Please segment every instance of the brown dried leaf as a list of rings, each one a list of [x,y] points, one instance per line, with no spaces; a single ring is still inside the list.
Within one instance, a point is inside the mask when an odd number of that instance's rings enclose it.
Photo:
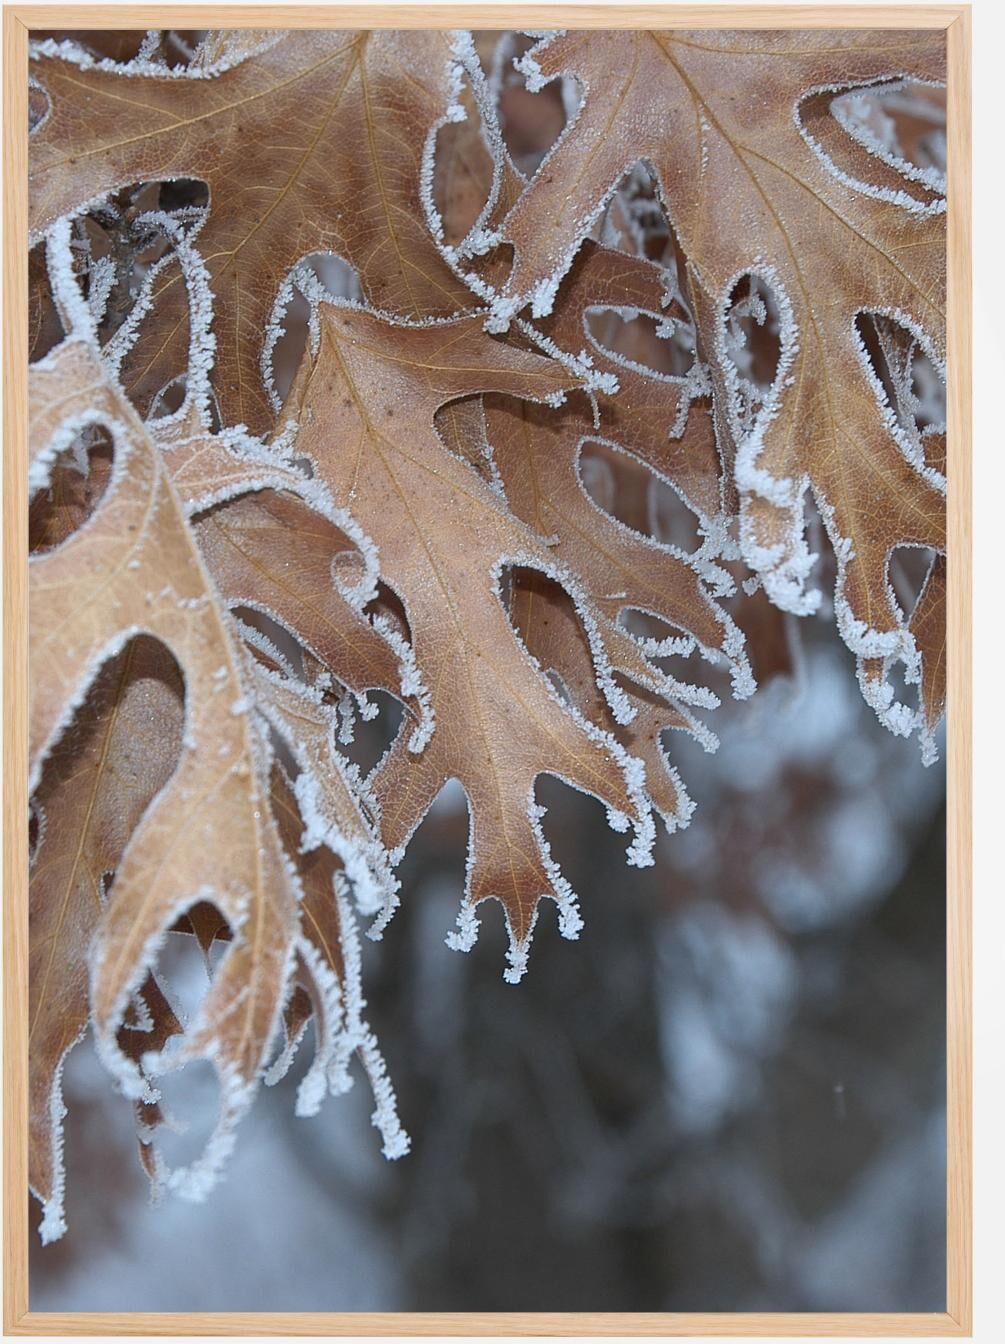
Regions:
[[[259,367],[266,327],[281,282],[295,262],[315,252],[334,251],[356,267],[367,299],[381,308],[413,316],[448,314],[472,305],[471,295],[440,257],[426,226],[419,190],[424,141],[451,102],[450,33],[298,31],[274,34],[270,45],[213,74],[131,73],[87,64],[69,50],[35,49],[32,72],[49,93],[53,111],[31,139],[30,208],[33,237],[82,203],[135,182],[179,178],[204,179],[212,193],[209,214],[197,237],[216,299],[217,356],[214,383],[225,424],[244,422],[256,433],[270,426],[273,415]],[[156,334],[127,365],[126,389],[142,407],[187,365],[187,301],[180,271],[169,266],[155,286]],[[246,55],[226,44],[224,61]]]
[[[577,926],[570,893],[551,862],[539,833],[533,801],[533,783],[540,773],[555,774],[605,802],[620,827],[630,817],[638,835],[631,857],[644,863],[653,825],[636,776],[611,739],[604,738],[564,709],[541,673],[528,661],[499,597],[500,576],[509,565],[561,573],[546,546],[508,512],[499,495],[444,446],[434,427],[435,412],[450,399],[488,389],[547,398],[572,382],[555,363],[486,336],[477,317],[426,327],[394,326],[376,316],[348,308],[323,306],[318,357],[302,369],[285,409],[300,425],[296,449],[309,454],[340,505],[348,505],[379,548],[382,577],[402,601],[419,667],[428,690],[436,725],[427,746],[404,730],[374,775],[384,841],[392,851],[402,849],[447,779],[458,778],[467,792],[471,817],[468,889],[459,942],[468,946],[477,926],[470,907],[493,895],[503,903],[512,938],[510,978],[521,972],[540,897],[550,894],[560,903],[567,932]]]
[[[811,611],[816,596],[805,588],[810,564],[803,533],[803,492],[810,485],[839,558],[837,614],[843,637],[861,658],[897,656],[912,668],[917,648],[886,588],[886,563],[892,548],[908,543],[945,550],[945,502],[938,478],[913,463],[892,432],[853,323],[858,312],[894,312],[923,334],[937,359],[944,349],[945,231],[941,204],[898,172],[900,195],[890,196],[889,168],[843,131],[838,165],[828,102],[807,95],[905,76],[932,81],[944,79],[944,37],[928,32],[625,32],[570,32],[540,43],[523,65],[535,87],[562,74],[576,78],[588,91],[578,116],[505,222],[502,239],[515,248],[514,271],[496,306],[502,315],[531,302],[537,315],[550,311],[557,283],[625,169],[641,158],[653,165],[663,203],[688,260],[690,283],[707,298],[703,344],[731,393],[726,413],[736,444],[743,552],[776,602],[795,613]],[[724,317],[737,279],[754,272],[771,288],[781,311],[782,356],[776,382],[759,415],[742,424],[733,365],[723,338]]]
[[[53,456],[80,422],[102,421],[113,436],[116,459],[109,488],[92,518],[57,549],[31,559],[32,665],[29,735],[33,777],[99,668],[138,629],[154,635],[174,655],[184,678],[187,723],[179,766],[132,832],[98,928],[91,963],[91,1003],[99,1052],[130,1095],[142,1097],[149,1091],[141,1073],[116,1040],[133,994],[142,986],[165,932],[186,909],[201,900],[212,900],[239,936],[233,940],[217,971],[200,1015],[171,1065],[202,1056],[212,1061],[221,1079],[221,1114],[218,1131],[194,1166],[171,1176],[176,1184],[198,1191],[228,1150],[228,1130],[249,1103],[286,996],[297,923],[298,887],[282,852],[269,807],[265,743],[248,710],[241,652],[235,645],[160,456],[128,402],[105,376],[93,344],[74,336],[30,372],[30,465],[32,484],[43,487]]]
[[[46,1211],[41,1230],[45,1242],[63,1233],[61,1148],[63,1107],[60,1080],[67,1053],[83,1037],[88,1023],[89,948],[101,921],[107,887],[148,804],[168,779],[179,757],[183,723],[183,689],[176,665],[157,641],[141,635],[101,669],[82,705],[47,760],[33,803],[41,833],[30,871],[29,904],[29,1182]],[[33,628],[42,613],[32,608]]]

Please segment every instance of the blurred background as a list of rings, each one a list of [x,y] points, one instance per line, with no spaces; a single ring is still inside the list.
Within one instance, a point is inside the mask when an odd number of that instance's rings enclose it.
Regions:
[[[939,1311],[945,1304],[945,862],[944,767],[922,768],[917,743],[892,737],[865,707],[826,601],[818,619],[791,624],[734,606],[767,677],[752,702],[727,702],[710,718],[724,745],[712,756],[677,733],[668,747],[698,809],[687,831],[658,838],[655,868],[630,870],[599,806],[548,778],[537,785],[551,851],[580,897],[586,928],[574,944],[558,937],[552,905],[544,903],[524,982],[507,986],[501,910],[487,905],[477,946],[466,956],[443,945],[461,901],[467,821],[462,792],[448,786],[417,834],[401,869],[403,904],[380,944],[364,941],[364,987],[413,1151],[395,1164],[381,1158],[366,1079],[310,1120],[294,1118],[294,1092],[311,1056],[309,1039],[285,1081],[259,1094],[222,1181],[202,1207],[170,1199],[155,1208],[138,1158],[130,1104],[114,1093],[87,1040],[71,1054],[65,1075],[68,1235],[44,1250],[32,1234],[31,1303],[33,1311],[433,1311]],[[506,143],[520,169],[530,174],[575,109],[577,90],[556,84],[530,96],[510,66],[527,39],[483,33],[478,48],[494,77]],[[944,116],[928,88],[852,109],[888,136],[892,122],[918,162],[938,162],[944,151]],[[196,1147],[213,1122],[212,1079],[184,1071],[167,1100],[191,1130],[169,1142]],[[669,264],[674,245],[638,171],[628,193],[645,225],[647,253]],[[190,938],[170,934],[173,989],[197,1002],[207,976]],[[388,704],[376,722],[363,725],[356,758],[376,761],[396,722]],[[142,34],[77,34],[99,54],[128,59]],[[157,50],[168,65],[189,61],[202,34],[165,34]],[[918,573],[892,572],[908,611],[928,560]],[[832,592],[834,577],[825,560],[819,584]],[[465,187],[438,180],[437,195]]]

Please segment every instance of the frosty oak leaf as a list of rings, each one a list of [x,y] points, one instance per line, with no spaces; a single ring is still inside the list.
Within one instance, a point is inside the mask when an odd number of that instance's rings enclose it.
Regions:
[[[571,716],[520,645],[503,605],[499,582],[506,567],[523,564],[572,582],[541,541],[510,512],[498,494],[445,447],[434,427],[435,412],[450,399],[479,391],[521,392],[545,400],[561,395],[573,380],[556,363],[485,335],[480,317],[409,327],[351,306],[327,305],[322,309],[320,346],[316,359],[303,366],[283,413],[298,423],[297,450],[309,453],[338,504],[350,509],[379,548],[382,576],[404,605],[416,659],[429,688],[435,729],[421,752],[403,731],[373,776],[384,840],[392,851],[401,850],[447,779],[458,778],[468,797],[471,819],[467,894],[458,937],[466,945],[474,935],[472,907],[491,895],[503,904],[511,936],[511,974],[522,974],[540,897],[550,895],[560,904],[563,930],[571,934],[579,927],[571,893],[556,871],[537,823],[532,787],[539,773],[552,773],[605,802],[619,828],[633,823],[637,836],[630,852],[637,862],[647,862],[652,826],[640,771],[611,738]],[[621,707],[601,634],[594,649],[600,682]]]
[[[444,263],[425,227],[418,195],[425,136],[449,110],[455,85],[448,32],[276,32],[267,46],[247,58],[227,40],[206,68],[166,70],[147,63],[98,63],[70,43],[35,47],[32,72],[48,94],[52,110],[30,141],[30,229],[38,237],[59,217],[100,196],[137,181],[182,178],[205,180],[210,190],[209,212],[197,238],[216,298],[217,357],[213,381],[226,424],[243,422],[258,433],[274,419],[259,365],[269,317],[279,284],[295,261],[313,252],[336,251],[356,268],[369,301],[412,317],[449,314],[474,304],[473,297]],[[156,332],[130,355],[124,374],[125,389],[142,407],[186,365],[186,296],[177,267],[166,269],[155,290]]]
[[[707,297],[702,345],[720,369],[729,398],[723,410],[734,439],[743,555],[777,604],[800,614],[814,609],[820,595],[808,585],[813,561],[804,540],[804,492],[811,489],[840,561],[835,610],[842,635],[860,659],[894,657],[915,677],[925,652],[891,600],[885,570],[893,547],[911,544],[945,551],[944,480],[936,470],[911,460],[898,440],[883,390],[871,370],[854,322],[861,312],[887,313],[924,335],[936,360],[944,351],[944,195],[918,182],[908,163],[890,153],[883,159],[841,129],[822,94],[907,78],[936,83],[945,77],[942,35],[917,32],[715,33],[626,32],[572,32],[544,38],[521,62],[532,88],[561,75],[574,78],[585,92],[579,112],[501,226],[500,237],[515,251],[512,271],[492,303],[502,316],[528,305],[536,316],[549,314],[579,247],[627,169],[641,159],[653,166],[662,200],[687,259],[690,282]],[[773,292],[782,314],[782,355],[775,384],[752,428],[741,427],[734,404],[736,377],[724,340],[725,317],[735,285],[747,274],[757,274]],[[890,702],[891,688],[862,678],[877,711],[894,730],[910,731],[918,721]]]

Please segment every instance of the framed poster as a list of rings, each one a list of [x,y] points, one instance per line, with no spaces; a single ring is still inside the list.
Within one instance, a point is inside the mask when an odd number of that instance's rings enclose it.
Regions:
[[[966,1334],[970,1327],[970,503],[969,8],[538,8],[458,9],[8,7],[5,11],[5,1315],[10,1334]]]

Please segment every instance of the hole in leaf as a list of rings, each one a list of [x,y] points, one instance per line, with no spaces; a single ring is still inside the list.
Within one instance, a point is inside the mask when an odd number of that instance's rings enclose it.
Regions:
[[[833,618],[833,595],[837,574],[836,559],[824,520],[817,506],[812,490],[806,490],[803,496],[803,524],[808,552],[815,557],[806,579],[807,586],[820,592],[820,603],[817,614],[820,620],[827,621]],[[745,619],[743,609],[745,595],[741,588],[733,602],[733,616],[742,625]]]
[[[633,608],[628,608],[621,614],[620,623],[627,631],[637,638],[658,643],[674,642],[679,643],[693,643],[692,639],[685,631],[650,613]],[[674,656],[668,652],[665,657]]]
[[[581,447],[579,461],[579,476],[586,492],[597,506],[634,531],[689,552],[696,550],[702,544],[696,516],[671,487],[636,458],[597,441],[587,441]]]
[[[123,63],[130,61],[136,56],[145,37],[145,32],[141,29],[121,29],[117,30],[60,30],[46,34],[57,41],[70,41],[82,47],[91,55],[97,59],[106,59]]]
[[[377,706],[377,714],[369,720],[362,720],[357,713],[352,742],[340,743],[340,749],[349,760],[356,764],[364,778],[368,776],[394,742],[401,731],[408,735],[413,732],[414,722],[410,715],[406,720],[404,713],[404,708],[397,698],[381,690],[370,690],[367,694],[368,700]]]
[[[200,901],[182,915],[172,929],[172,933],[186,933],[196,938],[203,949],[210,949],[215,940],[226,942],[230,941],[232,936],[228,923],[217,907],[212,902]]]
[[[305,258],[305,264],[309,265],[325,289],[332,297],[356,301],[362,299],[362,291],[357,271],[351,265],[333,252],[318,252]]]
[[[284,330],[276,342],[272,352],[273,385],[281,402],[285,402],[297,370],[307,348],[309,331],[310,305],[300,290],[295,289],[287,307],[279,319]]]
[[[65,333],[52,296],[46,261],[46,247],[43,241],[30,250],[28,261],[28,344],[29,362],[33,363],[45,357],[64,337]]]
[[[208,184],[200,179],[180,178],[165,180],[158,185],[158,208],[169,213],[184,210],[208,210],[210,198]]]
[[[895,208],[916,211],[943,210],[945,202],[945,116],[944,91],[913,84],[913,90],[928,90],[935,98],[923,98],[916,92],[910,94],[902,81],[896,80],[847,91],[835,97],[832,91],[820,91],[804,97],[798,108],[798,121],[802,137],[834,176],[853,189],[890,202]]]
[[[932,186],[943,182],[946,169],[946,89],[914,81],[897,81],[861,89],[850,90],[831,99],[830,112],[844,129],[867,148],[875,147],[931,175]]]
[[[528,89],[524,77],[513,65],[513,60],[523,56],[535,44],[535,40],[522,34],[508,34],[503,40],[508,43],[504,64],[502,85],[499,95],[499,117],[503,138],[514,164],[528,178],[535,173],[578,109],[580,101],[579,86],[571,78],[563,77],[549,81],[539,92],[533,93]]]
[[[209,1061],[200,1059],[187,1063],[181,1068],[159,1076],[155,1081],[161,1095],[159,1108],[166,1121],[157,1128],[157,1145],[168,1169],[187,1166],[197,1160],[203,1152],[216,1124],[220,1106],[220,1087],[215,1068]]]
[[[782,347],[782,331],[779,307],[772,288],[761,275],[747,274],[738,280],[729,297],[725,315],[723,335],[726,356],[736,372],[736,385],[732,409],[742,433],[749,433],[777,379]]]
[[[924,434],[927,430],[941,428],[946,424],[946,386],[941,374],[925,350],[915,349],[912,365],[910,387],[913,411],[918,429]]]
[[[379,582],[376,598],[366,608],[367,613],[372,616],[378,615],[389,621],[392,627],[410,646],[413,642],[411,630],[404,605],[396,593],[383,582]]]
[[[667,273],[667,283],[672,292],[676,286],[680,300],[680,282],[686,268],[683,254],[662,202],[655,173],[646,161],[638,160],[624,175],[593,231],[594,240],[607,247],[658,262]]]
[[[187,385],[187,375],[181,375],[167,384],[155,397],[152,401],[147,419],[158,419],[170,416],[180,409],[185,400]]]
[[[893,549],[890,556],[888,570],[890,583],[905,619],[909,619],[915,608],[935,558],[936,552],[929,547],[901,546]]]
[[[158,56],[170,69],[190,65],[198,52],[199,46],[206,34],[200,30],[180,30],[171,29],[162,31]]]
[[[619,616],[619,624],[647,647],[647,654],[657,667],[685,683],[710,689],[724,702],[731,698],[729,667],[726,658],[713,650],[712,659],[705,658],[687,631],[648,612],[627,607]]]
[[[446,243],[454,246],[464,239],[476,222],[488,199],[493,175],[492,157],[483,137],[480,114],[466,75],[458,101],[468,114],[463,121],[448,122],[439,129],[436,139],[432,191],[434,205],[441,219]]]
[[[146,1046],[142,1032],[120,1031],[120,1039],[132,1057],[141,1061],[147,1047],[158,1051],[167,1042],[168,1055],[179,1043],[178,1026],[188,1032],[198,1020],[216,972],[229,951],[233,932],[215,903],[202,900],[188,910],[165,937],[153,969],[158,993],[144,996],[145,1007],[153,1010],[153,1031]],[[157,1141],[169,1167],[186,1166],[201,1155],[219,1116],[219,1078],[209,1060],[196,1060],[155,1077],[162,1098],[146,1119],[159,1125]],[[165,1022],[172,1026],[173,1033],[159,1030]]]
[[[900,428],[914,446],[919,456],[926,455],[922,437],[929,430],[941,430],[946,420],[945,379],[916,334],[886,314],[863,312],[856,316],[855,327],[871,367],[882,387],[888,404],[893,410]]]
[[[73,41],[97,59],[106,59],[123,64],[135,59],[142,51],[146,59],[171,68],[190,65],[205,34],[202,30],[158,30],[153,38],[149,40],[147,31],[140,29],[117,29],[113,30],[66,30],[52,31],[46,35],[58,41],[64,40]]]
[[[28,833],[28,842],[29,864],[33,863],[36,854],[43,825],[43,820],[36,804],[32,800],[29,804]]]
[[[136,182],[124,187],[74,221],[73,253],[85,294],[98,322],[99,340],[106,345],[132,313],[154,266],[172,253],[173,245],[160,222],[146,218],[152,212],[168,213],[177,225],[187,230],[203,218],[209,203],[209,186],[199,179]],[[169,292],[172,300],[180,295],[177,262],[167,262],[153,291],[154,308],[142,321],[134,338],[137,349],[125,356],[124,375],[126,389],[139,400],[141,412],[146,413],[150,397],[183,371],[181,367],[165,367],[165,354],[155,344],[159,293],[172,282]],[[158,374],[162,381],[139,392],[132,387],[129,369],[133,360],[152,384]],[[188,307],[179,316],[178,347],[184,351],[177,361],[179,366],[187,353]],[[152,347],[144,351],[148,338]]]
[[[688,320],[659,319],[643,313],[628,317],[614,309],[595,309],[587,312],[586,323],[590,336],[606,352],[617,360],[626,360],[646,371],[676,377],[684,377],[695,364],[696,346],[694,329]]]
[[[285,304],[278,304],[272,319],[279,332],[271,351],[271,366],[273,385],[280,401],[285,401],[309,343],[312,307],[327,297],[359,300],[362,294],[357,271],[335,253],[314,253],[305,257],[292,268],[287,280],[291,285]]]
[[[912,707],[918,703],[919,689],[916,683],[909,683],[906,679],[907,668],[901,660],[897,659],[887,668],[884,680],[893,690],[893,703]]]
[[[794,678],[801,663],[802,625],[797,618],[775,606],[761,587],[749,595],[740,588],[734,598],[726,603],[736,623],[742,630],[745,637],[745,648],[759,691],[776,677]]]
[[[37,83],[33,81],[29,82],[28,100],[28,123],[29,135],[36,131],[48,116],[51,109],[51,102],[48,92]]]
[[[684,502],[678,493],[666,482],[653,475],[649,489],[649,531],[655,539],[690,554],[699,549],[702,543],[697,516]]]
[[[304,679],[304,648],[287,626],[268,613],[249,606],[239,605],[232,608],[232,614],[240,623],[240,634],[257,659],[273,669]]]
[[[224,954],[232,940],[232,931],[226,918],[214,902],[204,900],[196,903],[181,916],[166,936],[157,958],[155,973],[183,1025],[187,1026],[194,1021],[200,1012],[211,982],[211,967],[206,955],[214,941],[220,940]]]
[[[604,511],[614,515],[616,507],[617,479],[613,461],[614,453],[602,445],[594,443],[587,443],[582,446],[579,459],[579,474],[583,487],[595,504]]]
[[[605,805],[591,795],[580,792],[556,775],[541,772],[534,784],[534,803],[544,811],[539,820],[541,833],[560,872],[567,876],[573,889],[580,896],[580,910],[588,929],[597,930],[599,900],[591,900],[597,893],[590,876],[600,871],[619,871],[624,862],[625,837],[614,832],[607,822]],[[531,949],[531,960],[556,954],[548,948],[558,940],[558,913],[550,902],[543,902]],[[580,837],[589,835],[589,856],[586,860]],[[615,1112],[620,1103],[612,1098],[608,1103]],[[630,974],[626,964],[622,969],[622,974]],[[629,888],[627,883],[623,894],[627,897]],[[622,1123],[620,1116],[611,1123]]]
[[[728,349],[738,372],[762,396],[770,389],[776,379],[781,350],[780,322],[778,308],[772,289],[761,276],[749,274],[739,279],[730,296],[726,317]]]
[[[515,633],[528,652],[539,662],[542,672],[564,701],[569,701],[592,719],[602,701],[589,642],[573,600],[560,583],[535,569],[515,565],[504,572],[503,578],[508,579],[505,606]]]
[[[59,454],[52,466],[47,485],[36,492],[29,506],[29,550],[33,555],[47,552],[64,543],[92,517],[106,491],[111,478],[114,454],[111,432],[102,424],[91,424],[80,430],[70,445]]]

